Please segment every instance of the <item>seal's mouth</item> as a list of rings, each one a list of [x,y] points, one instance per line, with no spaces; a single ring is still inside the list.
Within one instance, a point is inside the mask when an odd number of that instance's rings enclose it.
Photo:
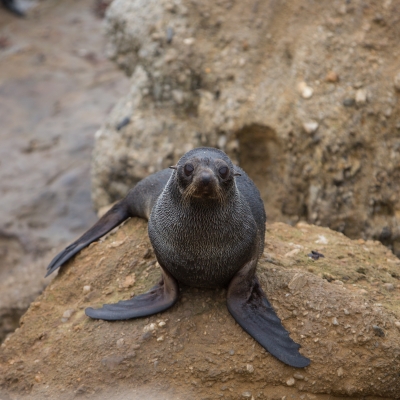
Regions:
[[[204,171],[198,175],[196,175],[191,183],[185,190],[183,194],[184,196],[184,200],[188,202],[191,198],[204,199],[213,199],[218,200],[222,202],[223,198],[223,192],[218,180],[212,172]]]

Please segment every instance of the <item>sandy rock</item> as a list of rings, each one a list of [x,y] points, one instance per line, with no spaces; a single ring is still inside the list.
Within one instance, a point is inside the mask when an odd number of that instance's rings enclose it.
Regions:
[[[146,259],[142,258],[149,246],[146,222],[133,218],[112,236],[80,253],[67,265],[38,299],[21,320],[21,327],[4,342],[0,349],[0,394],[15,399],[41,399],[45,398],[72,399],[79,394],[106,396],[112,387],[112,398],[122,399],[124,394],[139,398],[169,398],[214,398],[216,393],[233,400],[247,392],[254,397],[263,392],[274,398],[296,396],[324,400],[328,394],[342,398],[375,396],[395,398],[400,391],[399,373],[400,343],[398,324],[400,316],[400,298],[397,287],[391,293],[377,291],[375,283],[396,282],[400,273],[400,266],[386,263],[387,250],[383,245],[373,242],[358,243],[328,229],[302,223],[295,227],[278,223],[267,226],[266,250],[273,255],[273,264],[262,258],[257,269],[260,281],[270,300],[294,340],[301,344],[301,352],[312,359],[309,367],[299,370],[286,366],[268,354],[234,322],[226,307],[226,291],[183,288],[179,302],[167,312],[136,320],[113,322],[91,320],[84,315],[84,308],[129,298],[129,294],[118,290],[120,273],[136,274],[135,291],[142,293],[159,280],[159,270],[147,266],[154,261],[154,255]],[[313,248],[315,239],[320,235],[326,236],[328,243],[324,247],[325,258],[314,261],[307,256]],[[284,257],[294,243],[303,249],[293,258]],[[107,261],[93,269],[93,260],[106,256]],[[91,283],[90,300],[82,291],[82,286]],[[107,244],[127,238],[121,246],[112,249]],[[359,296],[358,291],[362,287],[368,289],[368,294]],[[113,289],[111,296],[102,292],[105,286]],[[340,325],[332,326],[332,318],[337,318]],[[130,267],[132,259],[144,260]],[[339,278],[344,282],[343,286],[333,284]],[[62,322],[60,317],[69,314],[68,321]]]
[[[370,15],[380,15],[379,22],[373,22],[364,12],[362,1],[340,7],[333,2],[318,2],[311,22],[308,9],[298,0],[275,4],[239,2],[228,7],[211,1],[198,3],[181,0],[173,2],[172,10],[159,1],[120,0],[113,2],[108,11],[106,25],[110,55],[131,77],[131,88],[115,107],[98,134],[93,161],[93,198],[98,208],[123,196],[131,186],[151,172],[173,165],[184,152],[195,146],[215,146],[227,151],[231,158],[247,171],[260,189],[270,219],[294,223],[301,219],[338,230],[353,238],[362,237],[380,240],[400,255],[400,156],[397,125],[400,118],[399,106],[391,77],[398,68],[398,56],[391,49],[396,48],[397,14],[394,2],[384,9],[377,3],[370,4]],[[121,132],[115,129],[128,115],[132,121]],[[309,120],[324,122],[320,127],[303,125]],[[359,16],[358,24],[351,18]]]
[[[400,91],[400,72],[396,74],[394,78],[394,86],[397,91]]]

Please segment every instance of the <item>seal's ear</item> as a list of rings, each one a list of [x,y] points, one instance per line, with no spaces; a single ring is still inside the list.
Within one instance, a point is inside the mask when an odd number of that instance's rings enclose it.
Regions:
[[[171,169],[177,170],[177,165],[173,166],[168,167]]]
[[[241,174],[239,173],[234,173],[234,176],[241,176]]]

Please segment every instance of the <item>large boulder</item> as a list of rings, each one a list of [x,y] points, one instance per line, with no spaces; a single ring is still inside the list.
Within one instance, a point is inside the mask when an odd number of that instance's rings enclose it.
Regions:
[[[291,398],[327,399],[326,395],[363,397],[372,396],[400,399],[400,333],[400,263],[381,243],[370,241],[352,241],[341,234],[328,229],[301,223],[294,227],[279,223],[268,225],[265,251],[257,269],[261,283],[274,307],[294,340],[302,345],[301,352],[311,359],[311,365],[303,370],[288,367],[270,355],[238,326],[228,312],[225,304],[226,290],[182,288],[179,302],[166,312],[142,319],[114,322],[91,320],[83,314],[86,307],[120,300],[145,291],[158,281],[160,272],[148,239],[146,222],[133,218],[114,234],[84,250],[63,268],[61,272],[32,305],[21,321],[21,326],[0,346],[0,398],[69,399],[79,396],[100,399],[146,398],[185,399]],[[326,256],[315,261],[308,257],[312,249]]]
[[[400,114],[399,110],[400,71],[398,63],[399,2],[384,1],[320,2],[296,0],[281,2],[157,0],[115,0],[108,10],[106,28],[109,44],[109,54],[131,77],[131,90],[122,98],[98,133],[93,163],[93,197],[96,207],[101,207],[124,195],[129,187],[152,171],[171,165],[189,148],[203,145],[219,147],[224,150],[247,171],[259,187],[271,218],[293,224],[300,220],[331,227],[353,238],[361,237],[380,240],[400,255]]]

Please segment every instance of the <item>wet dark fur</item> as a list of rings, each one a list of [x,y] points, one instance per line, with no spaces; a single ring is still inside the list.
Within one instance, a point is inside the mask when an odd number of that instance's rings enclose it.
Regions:
[[[204,168],[212,168],[217,160],[223,159],[232,171],[240,172],[241,176],[234,182],[233,172],[228,180],[222,181],[218,176],[217,171],[213,171],[217,177],[217,184],[223,193],[216,199],[203,199],[191,198],[188,202],[184,200],[189,187],[182,187],[181,167],[192,157],[192,152],[187,153],[178,163],[178,169],[174,171],[152,210],[149,222],[149,235],[158,259],[178,281],[191,286],[206,287],[227,286],[234,275],[255,252],[262,254],[264,243],[265,222],[266,218],[263,205],[258,191],[243,170],[233,166],[229,158],[221,152],[208,149],[203,151],[205,160],[196,164],[198,176]],[[193,153],[201,157],[202,153],[197,150]]]

